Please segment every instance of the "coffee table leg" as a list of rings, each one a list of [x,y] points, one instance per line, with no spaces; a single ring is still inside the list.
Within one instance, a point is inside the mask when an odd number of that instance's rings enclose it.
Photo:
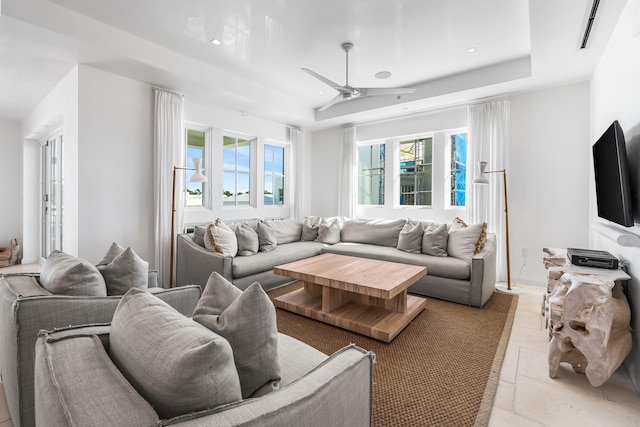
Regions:
[[[325,312],[330,312],[335,310],[341,307],[352,300],[349,292],[344,291],[337,289],[330,288],[325,286],[326,287],[322,287],[322,310]]]

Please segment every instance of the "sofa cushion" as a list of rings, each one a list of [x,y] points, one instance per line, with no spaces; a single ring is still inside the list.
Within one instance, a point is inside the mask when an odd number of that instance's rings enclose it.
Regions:
[[[276,231],[271,224],[262,221],[257,224],[256,230],[258,235],[259,241],[259,252],[268,252],[274,250],[277,246],[277,240]]]
[[[303,222],[302,225],[301,240],[306,241],[313,241],[317,239],[320,220],[320,217],[306,217]]]
[[[406,252],[413,253],[421,253],[424,229],[421,223],[410,221],[412,220],[407,220],[399,235],[397,248]]]
[[[122,373],[136,389],[156,410],[161,417],[168,418],[193,411],[209,408],[241,400],[240,380],[234,364],[233,353],[228,341],[196,322],[184,316],[158,298],[142,290],[131,289],[123,296],[114,313],[110,334],[110,355]]]
[[[213,271],[206,285],[193,315],[193,319],[226,339],[230,343],[239,377],[243,398],[248,398],[267,383],[280,383],[280,368],[278,356],[278,337],[275,307],[259,283],[253,283],[243,292],[217,273]],[[277,389],[271,384],[271,389]]]
[[[301,239],[302,227],[302,221],[299,219],[284,219],[282,220],[276,220],[268,222],[271,227],[275,230],[276,236],[276,240],[278,245],[302,240]]]
[[[403,219],[387,220],[373,219],[348,219],[343,225],[341,232],[341,241],[346,242],[365,243],[397,248],[399,235],[404,226],[406,221]]]
[[[137,255],[130,247],[124,249],[114,241],[107,253],[97,266],[105,281],[108,295],[122,295],[132,288],[146,289],[148,286],[149,264]]]
[[[478,246],[481,250],[480,241],[483,245],[486,238],[486,223],[478,223],[467,227],[455,229],[452,228],[449,232],[447,246],[447,251],[449,256],[458,258],[470,262],[475,254],[479,251]]]
[[[337,219],[330,221],[323,218],[320,223],[318,229],[318,236],[317,240],[322,243],[331,244],[335,244],[340,242],[340,225]]]
[[[235,257],[232,261],[232,270],[234,279],[240,278],[255,274],[273,270],[274,266],[279,265],[321,254],[321,249],[327,245],[317,242],[311,242],[299,241],[277,246],[275,250],[268,252],[261,252],[251,257]]]
[[[223,221],[218,218],[215,222],[208,225],[204,239],[206,248],[212,251],[223,255],[232,257],[236,256],[238,249],[237,239],[235,234]]]
[[[40,277],[40,283],[43,288],[54,294],[82,296],[107,296],[107,290],[105,281],[98,269],[89,262],[57,250],[51,253],[43,265]]]
[[[438,226],[433,225],[426,228],[424,232],[422,242],[422,253],[427,255],[447,257],[448,255],[447,250],[448,232],[448,228],[446,224],[442,224]]]
[[[205,247],[205,241],[204,241],[208,225],[196,225],[194,228],[193,237],[193,241],[197,244],[202,247]]]
[[[427,267],[427,276],[436,276],[454,279],[470,280],[471,264],[461,259],[450,257],[438,257],[420,254],[407,253],[391,247],[367,244],[351,243],[342,242],[336,245],[328,246],[322,249],[322,253],[333,253],[394,262],[423,266]]]
[[[248,256],[253,255],[257,253],[259,249],[259,240],[258,235],[254,228],[248,224],[244,223],[239,226],[235,228],[235,232],[237,240],[238,246],[238,256]]]

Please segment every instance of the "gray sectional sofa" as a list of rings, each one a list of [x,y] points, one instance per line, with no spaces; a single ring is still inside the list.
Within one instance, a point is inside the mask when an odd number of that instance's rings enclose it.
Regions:
[[[335,235],[335,223],[323,218],[311,217],[304,219],[288,219],[268,222],[275,230],[277,241],[276,249],[247,256],[222,255],[206,248],[202,241],[206,233],[206,227],[196,228],[195,233],[179,234],[177,244],[177,286],[195,284],[204,286],[212,271],[216,271],[243,290],[256,280],[267,290],[280,286],[291,280],[273,273],[274,266],[326,253],[334,253],[418,265],[427,267],[427,275],[410,287],[409,292],[423,296],[436,298],[481,308],[494,292],[496,276],[496,258],[495,235],[490,232],[483,236],[484,244],[479,250],[463,251],[449,247],[448,253],[441,247],[439,253],[427,249],[425,239],[423,245],[412,252],[399,249],[412,228],[432,229],[443,226],[428,221],[361,219],[351,219],[343,222]],[[459,231],[447,224],[449,236]],[[249,221],[249,227],[257,227],[258,221]],[[237,231],[239,224],[229,226],[231,230]],[[322,233],[323,225],[328,232]],[[438,257],[427,253],[438,253]]]

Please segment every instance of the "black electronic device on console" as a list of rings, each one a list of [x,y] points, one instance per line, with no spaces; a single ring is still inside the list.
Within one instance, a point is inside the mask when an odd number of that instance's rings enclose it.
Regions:
[[[568,256],[572,264],[577,266],[601,268],[612,269],[618,269],[618,259],[608,252],[606,251],[602,251],[586,249],[568,248],[567,251]]]

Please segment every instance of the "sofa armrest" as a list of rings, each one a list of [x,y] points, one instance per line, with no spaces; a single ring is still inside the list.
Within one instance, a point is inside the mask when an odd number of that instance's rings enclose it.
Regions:
[[[496,238],[495,234],[491,233],[487,235],[487,240],[482,250],[472,258],[471,269],[471,290],[470,301],[471,305],[478,307],[482,307],[491,296],[495,290],[496,276]]]
[[[372,378],[375,355],[359,348],[352,344],[335,353],[324,362],[304,376],[282,389],[259,398],[251,399],[206,411],[199,412],[167,420],[158,425],[175,425],[195,427],[215,426],[262,426],[303,425],[309,427],[321,427],[334,425],[357,426],[370,426],[372,415]]]
[[[158,420],[158,416],[149,403],[142,398],[112,362],[99,337],[92,334],[92,327],[74,330],[70,336],[42,331],[35,346],[35,419],[38,426],[50,426],[75,425],[79,426],[100,425],[155,425]]]
[[[195,285],[199,285],[204,288],[212,272],[216,271],[231,282],[233,281],[232,266],[232,257],[226,257],[202,247],[193,241],[191,235],[187,234],[180,234],[177,239],[176,270],[176,286]]]

